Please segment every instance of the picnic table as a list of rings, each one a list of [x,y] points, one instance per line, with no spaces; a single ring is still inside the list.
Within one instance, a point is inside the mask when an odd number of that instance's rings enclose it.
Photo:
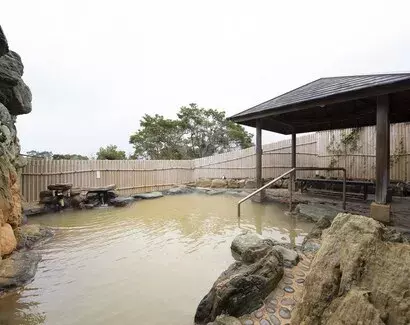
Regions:
[[[343,180],[339,179],[334,179],[312,178],[299,178],[296,180],[299,184],[302,193],[307,191],[313,188],[314,192],[320,194],[326,194],[333,195],[338,193],[331,188],[335,185],[343,185]],[[375,185],[375,183],[371,181],[361,180],[346,180],[346,185],[361,186],[361,193],[347,193],[349,196],[356,197],[360,196],[363,200],[367,201],[368,193],[369,186]],[[323,185],[321,186],[329,187],[326,185],[330,185],[331,189],[318,189],[313,187],[314,185],[318,186]]]

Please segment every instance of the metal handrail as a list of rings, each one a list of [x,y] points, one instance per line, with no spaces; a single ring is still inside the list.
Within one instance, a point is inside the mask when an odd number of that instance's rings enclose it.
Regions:
[[[343,210],[346,210],[346,168],[336,167],[332,168],[328,167],[297,167],[293,168],[279,176],[253,192],[248,195],[237,203],[238,222],[240,218],[240,212],[241,212],[240,208],[241,204],[262,191],[281,179],[286,176],[299,170],[320,170],[335,171],[340,170],[338,171],[343,171],[343,194],[342,198],[343,204]],[[290,186],[291,195],[290,196],[290,208],[292,205],[292,193],[294,187]]]

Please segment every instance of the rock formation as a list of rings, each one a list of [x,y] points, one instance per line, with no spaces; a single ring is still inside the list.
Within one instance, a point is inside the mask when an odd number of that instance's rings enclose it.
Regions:
[[[240,256],[241,261],[234,262],[226,271],[224,271],[216,281],[207,295],[201,301],[196,311],[195,320],[195,324],[205,324],[215,320],[217,316],[224,314],[237,317],[251,312],[260,307],[267,296],[277,285],[284,273],[283,266],[283,259],[282,255],[279,251],[275,250],[271,243],[265,241],[261,241],[248,235],[238,237],[233,245]],[[215,324],[221,324],[221,320],[217,320]]]
[[[15,249],[16,242],[13,232],[10,232],[10,226],[14,229],[21,224],[21,200],[18,171],[24,164],[20,156],[20,148],[19,141],[17,137],[15,123],[17,115],[30,113],[31,109],[31,92],[22,79],[24,68],[20,56],[16,53],[9,50],[5,35],[0,26],[0,222],[2,238],[0,249],[0,255],[3,256],[10,253],[10,250]]]
[[[374,325],[391,324],[404,325],[410,323],[410,246],[405,243],[400,243],[400,238],[389,229],[371,218],[341,213],[334,220],[330,228],[323,230],[321,245],[311,266],[311,272],[306,278],[304,291],[301,303],[297,305],[292,318],[292,324],[304,325],[325,324],[370,324]]]

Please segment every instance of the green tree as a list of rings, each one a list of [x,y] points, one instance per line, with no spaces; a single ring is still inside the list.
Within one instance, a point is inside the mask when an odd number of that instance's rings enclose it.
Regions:
[[[130,143],[133,144],[134,150],[132,158],[136,159],[140,158],[163,159],[184,159],[183,148],[181,144],[181,140],[183,133],[178,121],[167,119],[157,114],[152,116],[145,114],[140,121],[140,130],[130,137]]]
[[[140,129],[130,137],[130,143],[133,144],[134,152],[133,158],[166,159],[190,159],[204,157],[237,149],[247,148],[252,146],[252,135],[245,131],[243,127],[230,121],[226,120],[225,112],[212,109],[199,108],[195,103],[188,106],[181,107],[175,120],[167,119],[160,115],[151,116],[146,114],[140,122]]]
[[[26,155],[35,158],[52,158],[53,154],[51,151],[40,151],[33,150],[26,152]]]
[[[105,147],[101,147],[97,153],[97,159],[100,160],[125,160],[126,156],[125,151],[120,151],[116,145],[109,145],[104,148]]]
[[[52,158],[55,160],[88,160],[90,159],[86,156],[81,155],[77,154],[53,154]]]

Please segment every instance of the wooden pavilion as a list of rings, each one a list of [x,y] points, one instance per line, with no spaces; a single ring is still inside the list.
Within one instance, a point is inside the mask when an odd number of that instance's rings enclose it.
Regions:
[[[256,128],[256,176],[258,188],[262,186],[262,129],[292,136],[292,151],[291,168],[296,167],[296,134],[300,133],[376,125],[376,185],[375,202],[372,203],[371,212],[372,217],[382,221],[389,221],[390,209],[388,192],[390,179],[389,172],[390,150],[390,124],[410,121],[410,73],[402,73],[400,74],[383,74],[348,76],[324,78],[319,79],[241,112],[228,118],[237,123]]]

